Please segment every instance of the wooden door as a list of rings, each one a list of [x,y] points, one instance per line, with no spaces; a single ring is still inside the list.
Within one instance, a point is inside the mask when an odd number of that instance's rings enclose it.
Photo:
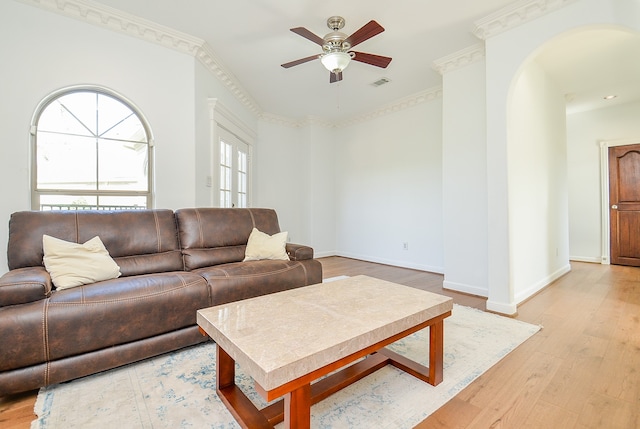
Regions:
[[[611,264],[640,266],[640,144],[619,146],[609,148],[609,195],[610,227],[610,248]]]

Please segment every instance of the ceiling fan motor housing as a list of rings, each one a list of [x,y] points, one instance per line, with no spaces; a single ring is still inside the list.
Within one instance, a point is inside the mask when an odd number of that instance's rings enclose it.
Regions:
[[[324,36],[324,43],[322,47],[325,52],[344,52],[352,46],[347,42],[345,42],[348,36],[338,30],[342,29],[345,25],[345,19],[339,16],[333,16],[327,19],[327,26],[333,31]]]

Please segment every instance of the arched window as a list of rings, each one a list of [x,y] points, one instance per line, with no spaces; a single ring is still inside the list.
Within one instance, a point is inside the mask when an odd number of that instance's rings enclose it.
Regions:
[[[127,100],[107,89],[96,87],[74,87],[59,91],[42,101],[35,113],[31,132],[33,144],[32,193],[32,210],[140,209],[152,208],[152,139],[150,129],[142,114]]]

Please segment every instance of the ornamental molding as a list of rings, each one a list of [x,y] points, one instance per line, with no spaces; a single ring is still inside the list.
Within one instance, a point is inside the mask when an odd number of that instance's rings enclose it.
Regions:
[[[38,7],[45,10],[131,36],[163,46],[192,56],[198,60],[250,111],[257,115],[262,112],[260,108],[236,78],[221,63],[212,49],[204,40],[131,14],[88,0],[14,0],[22,3]]]
[[[537,18],[562,8],[579,0],[519,0],[504,8],[482,19],[475,22],[475,26],[472,32],[479,39],[484,40],[511,29],[531,21]]]
[[[301,128],[306,126],[306,119],[296,119],[284,116],[266,112],[263,112],[259,117],[260,121],[271,124],[273,124],[289,128]]]
[[[335,125],[338,128],[349,126],[368,121],[410,108],[414,107],[425,102],[433,101],[442,98],[442,86],[437,86],[398,100],[367,113],[361,114],[345,120],[336,122]]]
[[[333,121],[312,117],[301,119],[292,119],[264,112],[230,71],[225,68],[212,49],[204,40],[128,13],[88,0],[14,0],[26,4],[141,39],[193,56],[210,72],[251,112],[262,120],[290,127],[302,127],[312,125],[328,127],[342,127],[370,120],[414,106],[423,102],[435,100],[442,97],[442,87],[431,88],[368,112],[345,120]],[[475,23],[473,34],[483,40],[561,8],[579,0],[520,0]],[[484,44],[478,44],[434,61],[433,68],[441,74],[484,59]]]
[[[269,113],[262,113],[259,118],[265,122],[287,127],[292,128],[302,128],[312,126],[318,126],[326,128],[342,128],[368,121],[390,114],[404,110],[426,102],[437,100],[442,98],[442,86],[437,86],[398,100],[366,113],[354,116],[348,119],[333,121],[315,116],[310,116],[300,119],[294,119]]]
[[[432,65],[433,69],[437,71],[439,74],[443,75],[448,72],[471,64],[483,60],[485,57],[485,48],[484,43],[478,43],[478,44],[471,46],[439,59],[435,60]]]

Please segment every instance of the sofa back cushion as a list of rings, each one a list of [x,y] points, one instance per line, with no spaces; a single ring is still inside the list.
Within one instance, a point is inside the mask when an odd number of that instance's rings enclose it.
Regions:
[[[245,251],[248,240],[253,228],[270,235],[280,232],[277,214],[273,209],[257,208],[189,208],[176,210],[176,215],[179,236],[184,258],[185,270],[192,270],[203,267],[242,261],[245,256]]]
[[[12,214],[9,223],[8,264],[10,269],[43,265],[43,234],[77,243],[83,243],[98,235],[111,256],[118,265],[123,276],[127,276],[150,273],[183,270],[183,265],[173,210],[132,210],[123,211],[25,211]]]

